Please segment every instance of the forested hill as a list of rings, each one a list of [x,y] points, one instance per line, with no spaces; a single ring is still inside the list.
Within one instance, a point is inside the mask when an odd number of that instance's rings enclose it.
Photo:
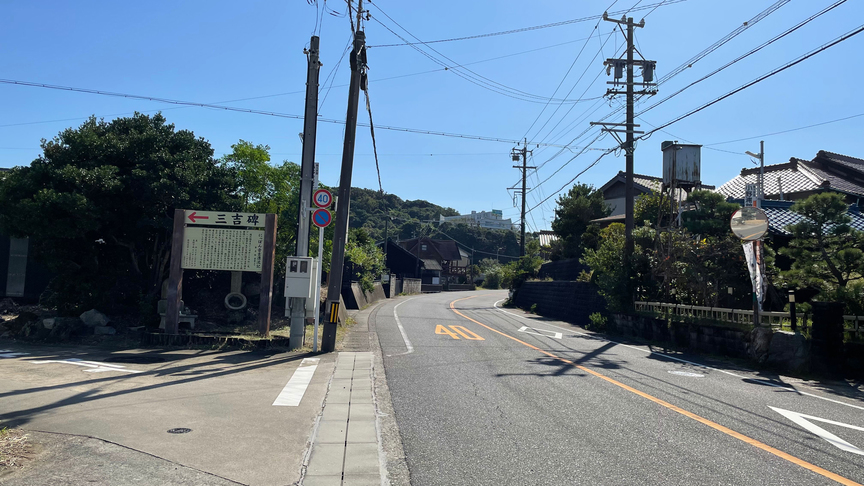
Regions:
[[[375,241],[383,241],[387,216],[391,218],[387,229],[390,240],[407,239],[419,236],[429,237],[435,239],[455,239],[466,248],[475,248],[478,252],[476,256],[477,260],[490,257],[494,258],[496,251],[503,255],[519,255],[518,233],[512,231],[477,228],[462,224],[450,224],[438,225],[439,215],[450,216],[459,215],[457,211],[452,208],[440,206],[424,200],[404,200],[394,194],[383,194],[378,191],[360,188],[352,188],[349,224],[351,228],[364,228]]]

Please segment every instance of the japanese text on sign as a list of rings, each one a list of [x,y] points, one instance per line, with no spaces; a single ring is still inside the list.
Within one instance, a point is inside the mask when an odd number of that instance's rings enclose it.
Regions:
[[[212,228],[186,227],[184,233],[182,268],[187,269],[198,269],[261,272],[263,263],[264,231]]]
[[[240,227],[259,227],[263,228],[265,223],[265,214],[259,213],[248,213],[224,211],[207,211],[185,210],[184,224]]]

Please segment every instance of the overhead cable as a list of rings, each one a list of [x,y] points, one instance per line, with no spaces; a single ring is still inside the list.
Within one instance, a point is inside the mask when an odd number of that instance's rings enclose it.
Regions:
[[[602,19],[602,14],[563,21],[522,28],[483,34],[412,43],[405,40],[403,43],[368,46],[370,48],[377,48],[407,46],[418,44],[429,44],[458,41],[490,37],[505,35],[542,29],[601,19]],[[666,0],[658,3],[646,5],[641,7],[613,12],[608,12],[609,17],[613,17],[624,14],[631,11],[639,11],[658,7],[662,5],[670,5],[687,1],[685,0]],[[368,3],[378,6],[376,2],[369,1]]]

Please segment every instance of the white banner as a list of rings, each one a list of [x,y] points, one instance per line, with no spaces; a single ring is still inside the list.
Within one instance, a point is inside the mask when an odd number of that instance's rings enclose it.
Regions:
[[[758,242],[749,242],[749,241],[742,244],[744,251],[746,262],[750,276],[753,290],[756,294],[759,310],[762,311],[762,304],[764,296],[764,279],[757,261],[756,248]]]

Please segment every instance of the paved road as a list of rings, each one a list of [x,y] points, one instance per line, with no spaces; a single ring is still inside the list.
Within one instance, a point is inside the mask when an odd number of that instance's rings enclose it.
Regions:
[[[697,365],[705,359],[600,339],[565,323],[533,317],[517,311],[496,309],[493,303],[507,297],[502,291],[427,295],[382,305],[372,315],[382,349],[388,383],[413,485],[697,484],[751,484],[808,485],[864,483],[864,394],[850,386],[820,386],[714,364],[712,369]]]

